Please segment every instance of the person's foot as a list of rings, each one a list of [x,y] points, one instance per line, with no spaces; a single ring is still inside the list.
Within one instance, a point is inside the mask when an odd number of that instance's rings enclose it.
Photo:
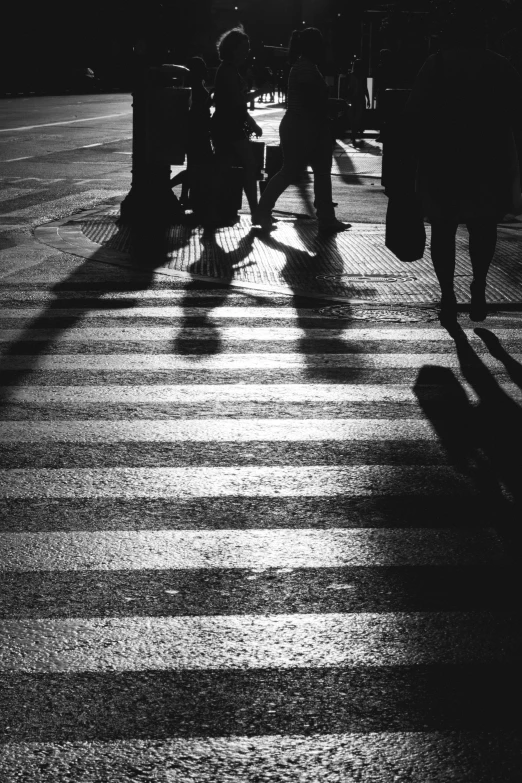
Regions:
[[[439,318],[441,325],[445,326],[450,325],[455,325],[457,320],[457,303],[455,295],[451,294],[452,295],[442,295],[440,303]]]
[[[276,220],[270,213],[262,211],[258,209],[252,214],[251,219],[252,226],[259,226],[262,230],[267,232],[271,231],[275,226]]]
[[[485,295],[485,285],[480,284],[473,280],[470,286],[471,297],[470,312],[470,319],[473,321],[484,321],[487,316],[487,305]]]
[[[351,227],[351,224],[341,221],[336,218],[334,218],[327,220],[319,220],[319,224],[318,227],[320,232],[327,233],[332,233],[345,231]]]

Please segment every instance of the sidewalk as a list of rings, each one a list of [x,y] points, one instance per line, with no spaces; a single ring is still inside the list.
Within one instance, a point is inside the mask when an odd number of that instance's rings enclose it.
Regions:
[[[297,186],[290,187],[278,202],[275,215],[279,220],[276,230],[267,237],[251,227],[248,210],[244,209],[237,225],[210,232],[199,228],[177,226],[170,229],[166,256],[155,269],[157,274],[190,279],[205,280],[264,291],[359,304],[378,316],[378,308],[384,308],[380,316],[386,318],[386,308],[421,307],[427,318],[439,299],[439,290],[429,257],[429,225],[426,254],[421,261],[410,264],[401,263],[384,246],[384,225],[387,201],[380,183],[382,145],[367,138],[365,147],[357,150],[346,140],[335,144],[332,174],[334,200],[338,201],[337,215],[351,224],[349,231],[326,237],[318,234],[313,207],[313,182],[310,174]],[[96,208],[38,228],[35,233],[39,241],[65,252],[113,264],[135,266],[141,259],[130,258],[130,228],[116,226],[120,198]],[[488,284],[488,300],[497,308],[522,306],[522,225],[518,222],[500,227],[497,249]],[[467,232],[463,226],[457,237],[456,295],[464,310],[469,303],[470,266],[467,251]],[[282,112],[279,108],[255,111],[256,121],[263,126],[263,140],[268,144],[277,143],[277,131]]]

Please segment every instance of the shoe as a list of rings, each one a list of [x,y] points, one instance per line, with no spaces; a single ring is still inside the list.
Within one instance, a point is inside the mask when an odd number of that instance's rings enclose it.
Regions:
[[[487,305],[485,295],[485,286],[478,284],[473,280],[470,286],[471,295],[470,314],[470,319],[473,321],[484,321],[487,316]]]
[[[336,218],[333,218],[329,220],[319,220],[319,224],[318,227],[320,232],[327,233],[332,233],[345,231],[351,227],[351,224],[341,221]]]
[[[457,304],[455,295],[454,294],[447,296],[442,296],[441,298],[439,314],[439,320],[442,325],[454,325],[457,320]]]
[[[263,231],[268,232],[274,229],[276,221],[270,213],[264,213],[257,210],[251,217],[252,226],[260,226]]]

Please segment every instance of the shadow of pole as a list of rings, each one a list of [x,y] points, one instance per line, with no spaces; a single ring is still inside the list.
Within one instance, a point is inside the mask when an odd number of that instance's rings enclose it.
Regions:
[[[51,290],[54,298],[40,310],[28,323],[24,323],[16,339],[6,345],[0,358],[0,370],[3,380],[0,403],[2,410],[10,406],[16,394],[16,389],[32,379],[37,379],[42,357],[48,354],[60,352],[59,343],[68,331],[80,325],[88,312],[96,309],[103,316],[103,311],[132,307],[136,302],[131,300],[103,299],[105,293],[130,293],[148,289],[167,246],[163,229],[158,228],[156,235],[149,225],[147,233],[149,241],[145,243],[145,232],[141,228],[135,230],[132,236],[133,258],[137,264],[135,268],[125,269],[107,263],[104,251],[97,252],[74,269],[72,273],[53,286]],[[20,325],[20,318],[12,324],[15,329]],[[96,283],[92,282],[94,276]]]

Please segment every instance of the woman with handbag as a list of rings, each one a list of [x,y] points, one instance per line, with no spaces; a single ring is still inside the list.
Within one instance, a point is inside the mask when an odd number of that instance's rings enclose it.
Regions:
[[[283,165],[280,171],[270,179],[261,197],[258,210],[253,215],[253,225],[260,225],[263,230],[270,230],[273,222],[271,213],[278,198],[289,185],[296,180],[309,163],[313,167],[315,203],[320,230],[329,231],[343,231],[349,225],[336,219],[332,197],[331,169],[333,148],[329,116],[328,87],[317,66],[324,56],[325,45],[321,32],[315,28],[307,28],[302,31],[294,31],[290,43],[289,58],[291,65],[288,83],[287,110],[281,122],[279,130],[283,155]]]
[[[450,18],[446,33],[446,49],[427,58],[416,79],[406,109],[418,145],[417,191],[421,199],[424,213],[432,227],[431,258],[441,291],[440,320],[444,323],[454,322],[457,315],[457,304],[454,292],[455,240],[458,225],[464,223],[469,231],[469,249],[472,271],[470,318],[480,322],[487,317],[486,278],[496,248],[497,224],[507,213],[519,208],[515,177],[519,170],[513,133],[522,126],[522,80],[506,59],[486,48],[486,25],[479,17],[457,12]]]
[[[221,63],[216,74],[213,97],[215,109],[211,122],[211,133],[216,155],[223,160],[237,161],[243,167],[243,187],[252,214],[257,208],[258,203],[257,190],[257,168],[255,156],[249,142],[249,135],[261,136],[263,131],[247,111],[248,97],[248,85],[239,71],[246,63],[250,50],[249,39],[242,27],[236,27],[223,34],[218,41],[217,47]]]

